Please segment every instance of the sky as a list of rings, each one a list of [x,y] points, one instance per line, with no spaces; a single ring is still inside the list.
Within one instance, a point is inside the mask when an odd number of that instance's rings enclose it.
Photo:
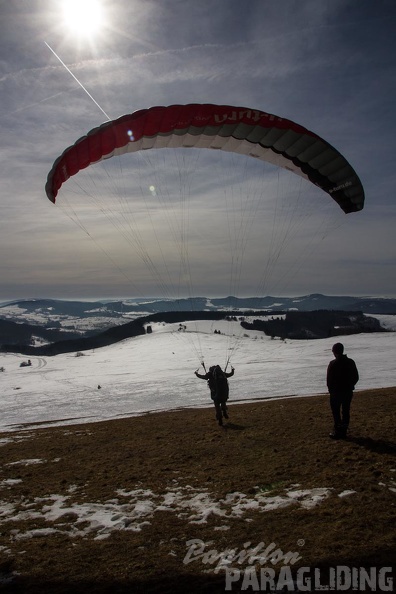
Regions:
[[[1,0],[0,9],[1,184],[0,189],[0,301],[32,297],[81,298],[206,295],[299,295],[315,293],[396,297],[395,243],[396,204],[393,196],[396,177],[393,162],[395,152],[396,54],[395,40],[396,8],[392,0],[284,0],[280,2],[258,0],[242,3],[238,0],[101,0],[103,23],[89,35],[87,26],[79,30],[77,17],[67,23],[62,0]],[[200,155],[195,194],[190,194],[190,178],[196,167],[195,155],[164,165],[147,155],[122,166],[124,187],[135,202],[123,205],[122,224],[113,218],[120,207],[104,186],[107,170],[95,171],[77,197],[74,179],[65,184],[65,195],[55,207],[45,196],[45,181],[55,159],[81,136],[108,120],[154,105],[209,103],[251,107],[295,121],[327,140],[345,156],[359,175],[367,197],[363,211],[345,216],[320,190],[302,184],[297,176],[267,170],[263,180],[260,171],[233,160],[212,168],[212,155]],[[229,205],[249,191],[252,197],[248,213],[238,204],[230,216]],[[101,199],[89,210],[84,201],[100,185]],[[172,199],[187,187],[188,208],[184,210]],[[118,171],[113,172],[109,187],[118,187]],[[176,186],[182,170],[185,181]],[[161,179],[163,167],[169,179]],[[228,221],[220,233],[220,222]]]

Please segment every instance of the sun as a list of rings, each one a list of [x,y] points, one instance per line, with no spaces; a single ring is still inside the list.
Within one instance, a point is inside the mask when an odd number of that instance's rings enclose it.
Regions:
[[[91,37],[100,31],[104,23],[103,7],[99,0],[65,0],[63,4],[63,16],[65,25],[76,35],[82,37]]]

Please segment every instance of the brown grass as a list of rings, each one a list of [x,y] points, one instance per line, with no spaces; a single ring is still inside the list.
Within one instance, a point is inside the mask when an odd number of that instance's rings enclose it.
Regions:
[[[189,564],[183,563],[189,539],[202,539],[208,550],[244,549],[244,542],[274,544],[284,552],[298,552],[300,559],[294,566],[325,568],[337,565],[360,567],[393,566],[395,555],[396,470],[396,388],[356,392],[352,405],[351,433],[347,441],[331,441],[328,436],[332,426],[327,396],[320,396],[230,405],[230,420],[224,428],[217,427],[212,408],[149,414],[115,421],[21,431],[9,435],[13,440],[0,447],[1,472],[0,477],[0,576],[12,578],[9,584],[0,585],[0,590],[6,592],[47,593],[70,592],[121,593],[144,592],[167,593],[224,592],[225,586],[224,573],[213,573],[214,565],[197,560]],[[300,489],[331,488],[329,496],[313,508],[307,510],[298,503],[270,511],[248,509],[239,517],[209,515],[206,522],[191,523],[191,510],[168,509],[155,511],[139,531],[117,530],[104,540],[95,539],[97,531],[84,536],[73,536],[73,531],[81,526],[73,511],[51,522],[41,515],[52,494],[68,496],[67,505],[110,502],[117,498],[126,504],[129,498],[118,495],[117,490],[151,489],[159,502],[163,494],[180,490],[188,497],[205,492],[217,503],[232,493],[242,493],[252,500],[260,496],[285,496],[294,484]],[[50,527],[60,530],[51,534],[21,538],[32,530]],[[40,459],[38,464],[9,464],[27,459]],[[346,489],[356,492],[346,497],[337,496]],[[13,514],[5,516],[8,503],[14,506]],[[283,560],[273,566],[279,570]],[[237,583],[232,591],[241,591]]]

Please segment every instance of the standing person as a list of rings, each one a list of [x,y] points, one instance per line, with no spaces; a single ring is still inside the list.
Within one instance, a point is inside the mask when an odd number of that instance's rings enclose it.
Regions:
[[[213,400],[216,412],[216,418],[220,426],[223,425],[223,417],[228,420],[228,413],[226,403],[229,396],[229,387],[227,379],[228,378],[234,375],[235,368],[231,367],[231,372],[227,373],[221,369],[220,365],[216,365],[210,367],[208,372],[204,375],[198,373],[198,369],[195,373],[196,376],[201,379],[207,380],[211,395],[211,399]]]
[[[330,362],[327,369],[327,385],[330,396],[330,405],[334,421],[334,430],[329,436],[334,439],[342,439],[346,437],[350,419],[350,409],[354,388],[359,379],[358,371],[355,362],[344,354],[344,346],[340,343],[333,344],[332,351],[335,359]]]

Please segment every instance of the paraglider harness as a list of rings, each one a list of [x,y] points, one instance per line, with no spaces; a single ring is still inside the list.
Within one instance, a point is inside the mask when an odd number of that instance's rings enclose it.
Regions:
[[[219,365],[209,368],[208,388],[209,387],[211,393],[211,397],[214,402],[227,402],[229,395],[229,386],[227,378],[225,373]]]

